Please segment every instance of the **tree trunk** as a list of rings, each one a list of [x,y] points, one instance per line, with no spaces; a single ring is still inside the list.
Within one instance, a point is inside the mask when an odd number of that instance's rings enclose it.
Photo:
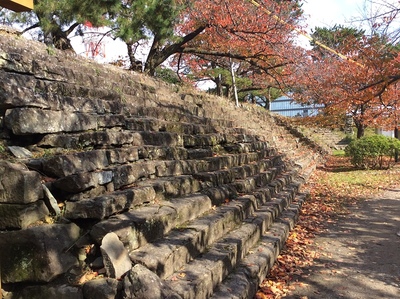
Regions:
[[[222,75],[220,74],[219,73],[218,77],[215,78],[216,88],[216,92],[217,96],[223,96],[223,92]]]
[[[397,126],[396,126],[394,130],[394,137],[397,139],[399,139],[399,130]],[[397,148],[395,151],[395,161],[396,163],[399,162],[399,152]]]
[[[232,84],[234,96],[236,107],[239,107],[239,105],[237,89],[235,77],[235,74],[232,60],[231,58],[229,59],[230,63],[230,68],[232,80]]]
[[[366,108],[367,107],[363,104],[361,104],[358,109],[360,114],[360,117],[358,118],[354,116],[356,114],[353,114],[353,118],[355,125],[357,129],[357,139],[361,138],[364,136],[366,127],[363,122],[362,120],[363,120]]]
[[[362,138],[364,136],[365,132],[365,127],[362,123],[358,122],[355,122],[355,123],[357,130],[357,139]]]
[[[156,36],[154,37],[153,42],[148,55],[147,60],[144,66],[144,71],[150,75],[154,75],[156,68],[174,54],[183,52],[184,48],[183,46],[190,41],[203,32],[206,27],[202,25],[193,31],[182,38],[176,43],[163,47],[160,39]]]
[[[130,64],[130,65],[129,69],[135,71],[142,72],[142,62],[137,60],[134,54],[133,47],[134,44],[132,43],[127,42],[126,44],[127,46],[127,51]]]

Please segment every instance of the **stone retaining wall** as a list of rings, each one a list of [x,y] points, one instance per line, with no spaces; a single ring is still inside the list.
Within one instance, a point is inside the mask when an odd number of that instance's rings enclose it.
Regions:
[[[6,32],[0,32],[0,116],[2,121],[0,131],[0,257],[3,294],[5,298],[181,298],[187,296],[170,288],[168,279],[176,270],[174,264],[187,263],[240,225],[265,204],[271,207],[259,221],[265,231],[272,218],[279,218],[295,199],[302,170],[315,167],[317,153],[298,156],[301,140],[275,124],[269,114],[251,105],[238,109],[228,100],[209,96],[162,83],[143,76],[66,54]],[[201,236],[190,236],[196,242],[185,245],[192,258],[181,256],[153,267],[143,256],[152,250],[145,247],[157,242],[187,235],[186,228],[202,229],[205,224],[210,225]],[[186,298],[211,297],[199,291]],[[279,152],[277,148],[284,144],[290,156]],[[258,239],[255,235],[246,242],[254,245]],[[153,289],[137,288],[138,282]]]

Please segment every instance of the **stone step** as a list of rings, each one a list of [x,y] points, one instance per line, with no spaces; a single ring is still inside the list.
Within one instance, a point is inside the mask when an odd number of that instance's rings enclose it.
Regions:
[[[79,150],[91,148],[99,149],[104,148],[110,148],[152,146],[177,147],[184,147],[189,148],[221,145],[222,147],[227,144],[238,143],[252,143],[259,142],[259,137],[252,135],[239,133],[233,134],[218,133],[200,134],[194,135],[160,131],[135,131],[125,130],[121,128],[117,129],[114,128],[101,130],[76,133],[52,134],[44,135],[37,145],[46,148],[54,148],[75,149]]]
[[[203,146],[196,148],[185,148],[182,146],[152,145],[133,146],[117,148],[101,149],[90,150],[73,153],[63,154],[57,154],[55,153],[53,157],[47,158],[31,159],[24,162],[30,167],[53,177],[61,177],[81,172],[85,172],[102,169],[115,164],[123,164],[136,161],[140,159],[163,160],[181,160],[212,157],[216,155],[215,150],[219,151],[218,155],[229,153],[242,153],[259,152],[265,156],[276,153],[276,150],[270,147],[267,142],[255,141],[254,142],[230,144],[225,144],[218,149],[213,148],[213,146]],[[64,137],[71,136],[64,133]],[[213,139],[209,135],[207,139]],[[64,148],[71,148],[72,145]],[[211,140],[209,143],[214,144]],[[90,161],[85,163],[82,161]]]
[[[93,238],[100,244],[103,237],[111,231],[117,234],[119,238],[124,244],[129,251],[140,247],[156,239],[160,238],[173,229],[182,225],[186,222],[196,218],[212,209],[212,201],[205,195],[198,193],[166,201],[160,201],[156,204],[140,207],[111,217],[94,225],[90,233]]]
[[[219,127],[230,128],[234,127],[234,122],[225,118],[220,118],[220,116],[212,118],[205,116],[205,110],[194,105],[189,109],[193,110],[189,114],[185,106],[185,108],[174,106],[176,107],[145,107],[137,107],[133,113],[136,114],[136,117],[148,117],[160,120],[171,122],[178,122],[198,124],[206,125],[214,127]]]
[[[301,208],[307,196],[306,194],[300,194],[296,196],[294,203],[289,206],[276,221],[265,234],[262,235],[259,241],[249,252],[249,253],[237,266],[213,291],[212,296],[202,298],[221,299],[246,299],[254,297],[261,282],[263,281],[274,264],[287,239],[289,232],[294,226],[300,213]]]
[[[155,106],[148,107],[144,106],[133,107],[131,111],[132,115],[138,117],[151,117],[156,119],[169,121],[180,122],[203,124],[211,121],[205,115],[205,111],[201,107],[194,105],[187,106],[169,105],[164,105],[160,103],[159,105]]]
[[[235,183],[217,186],[201,190],[201,195],[194,195],[200,191],[200,187],[193,183],[191,176],[183,176],[164,180],[157,180],[158,186],[145,183],[142,189],[133,189],[118,193],[119,196],[105,196],[96,198],[92,201],[67,202],[65,216],[85,218],[99,219],[110,218],[102,221],[94,226],[96,240],[100,240],[104,233],[114,231],[124,244],[138,244],[143,245],[159,237],[159,233],[165,234],[174,226],[181,225],[189,219],[178,216],[188,209],[194,217],[209,209],[209,205],[218,206],[237,198],[238,194],[235,188]],[[267,188],[258,188],[253,184],[247,191],[255,193],[255,198],[259,201],[265,201],[272,195],[281,191],[285,185],[290,183],[293,174],[285,173],[266,183]],[[193,209],[191,201],[192,197],[199,198],[199,204],[204,202],[205,207]],[[160,216],[164,222],[171,223],[164,229],[160,230]],[[141,203],[146,199],[149,205],[133,209]],[[164,217],[160,211],[167,213],[173,213],[168,217]],[[165,198],[176,197],[166,202]],[[122,222],[121,226],[115,226],[117,222]],[[179,178],[188,181],[179,182]],[[167,205],[168,209],[160,209]],[[134,237],[134,242],[128,239]],[[252,180],[251,176],[245,180]],[[112,216],[114,214],[124,212],[124,213]],[[143,221],[147,225],[140,225]],[[114,227],[118,227],[117,232]],[[177,219],[173,218],[174,214]]]
[[[271,194],[270,190],[264,192],[268,195],[263,198],[268,202],[259,202],[255,196],[249,195],[239,197],[220,206],[215,208],[204,216],[185,224],[184,226],[174,230],[161,240],[151,243],[131,252],[130,256],[133,262],[143,264],[149,269],[155,272],[162,278],[169,277],[199,255],[209,251],[212,244],[223,237],[224,239],[217,244],[222,244],[227,245],[229,240],[234,238],[234,235],[242,234],[243,226],[248,236],[254,236],[267,227],[273,220],[283,210],[294,195],[297,189],[293,188],[288,192],[283,192],[279,197],[267,198]],[[250,240],[243,240],[243,247],[248,247],[253,245],[257,238]],[[261,203],[266,206],[260,207]],[[246,224],[242,225],[243,220]],[[237,229],[238,225],[242,227]]]
[[[249,161],[254,164],[240,164],[240,160],[234,161],[227,165],[233,170],[220,170],[226,168],[226,163],[212,163],[208,164],[204,161],[152,161],[135,164],[129,164],[118,167],[119,172],[114,169],[111,178],[115,187],[123,187],[127,190],[121,190],[86,199],[82,199],[86,194],[72,196],[65,204],[64,217],[71,219],[103,219],[147,203],[152,203],[157,200],[170,199],[195,193],[200,191],[210,197],[215,205],[220,203],[220,196],[215,197],[213,193],[221,194],[220,186],[227,185],[231,195],[254,190],[258,186],[268,183],[275,177],[277,173],[283,170],[280,157],[276,156],[257,161]],[[68,176],[53,183],[56,187],[63,184],[70,189],[80,186],[73,186],[71,177],[81,177],[77,174]],[[102,172],[84,173],[83,175],[98,174]],[[217,162],[224,157],[213,157]],[[211,170],[208,173],[198,173],[203,170]],[[140,181],[138,179],[144,177],[148,178]],[[244,157],[249,154],[239,154]],[[193,176],[189,173],[197,173]],[[157,176],[151,179],[151,175]],[[243,158],[244,162],[249,162]],[[79,185],[77,180],[75,185]],[[268,171],[264,170],[268,167]]]
[[[223,282],[237,266],[240,271],[240,266],[253,256],[254,247],[265,240],[266,236],[273,236],[276,232],[276,221],[278,216],[283,214],[276,211],[282,210],[288,206],[292,200],[292,196],[297,192],[293,190],[290,196],[283,201],[275,203],[274,201],[268,202],[269,205],[263,207],[258,211],[254,212],[252,216],[247,219],[237,228],[233,230],[217,241],[200,256],[182,267],[165,279],[166,284],[184,299],[200,299],[209,298],[213,293],[215,288]],[[285,233],[284,239],[288,236]]]
[[[175,133],[182,134],[194,134],[192,135],[202,134],[217,133],[216,128],[210,125],[206,125],[193,123],[177,122],[167,121],[149,117],[140,117],[136,118],[129,118],[125,120],[125,128],[129,130],[136,131],[162,131]]]

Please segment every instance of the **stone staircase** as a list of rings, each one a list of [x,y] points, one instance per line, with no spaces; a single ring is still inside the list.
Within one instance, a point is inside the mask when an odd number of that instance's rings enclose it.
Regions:
[[[4,112],[4,144],[28,147],[35,157],[9,161],[25,164],[31,173],[39,174],[41,180],[61,208],[61,215],[55,217],[45,195],[38,195],[39,200],[45,201],[53,220],[45,224],[42,216],[33,217],[32,223],[19,227],[7,227],[0,232],[0,248],[19,232],[73,225],[79,227],[79,238],[65,235],[67,247],[54,249],[56,253],[36,250],[30,256],[55,256],[56,261],[75,257],[75,262],[44,276],[28,273],[25,278],[11,276],[13,265],[6,261],[13,258],[11,249],[2,256],[2,279],[5,298],[53,298],[57,296],[64,298],[252,298],[278,256],[307,196],[301,192],[301,186],[319,162],[323,152],[318,146],[275,120],[265,111],[253,105],[235,106],[230,101],[189,90],[174,91],[175,87],[117,69],[104,67],[72,57],[57,56],[57,69],[53,64],[54,57],[48,58],[39,44],[29,54],[20,49],[24,46],[10,36],[11,42],[1,45],[6,49],[0,71],[3,82],[0,86],[6,93],[1,106]],[[111,274],[118,266],[118,261],[107,261],[101,248],[103,241],[108,234],[115,234],[129,257],[132,269],[120,277]],[[86,273],[100,274],[100,278],[77,281]],[[64,124],[50,122],[66,116],[68,120]],[[35,242],[28,239],[21,241],[26,248]],[[50,267],[33,271],[52,272]],[[36,64],[37,73],[31,69],[33,59]],[[48,237],[55,242],[63,236]],[[83,74],[92,79],[81,80]],[[92,75],[94,67],[98,76]]]

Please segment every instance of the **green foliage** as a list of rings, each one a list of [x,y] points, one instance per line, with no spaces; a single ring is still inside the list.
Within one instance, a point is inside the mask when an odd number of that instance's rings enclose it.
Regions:
[[[167,68],[159,67],[156,70],[155,77],[159,78],[164,81],[168,83],[175,84],[180,84],[181,82],[179,78],[176,73],[172,70]]]
[[[164,0],[160,1],[148,0],[137,0],[135,1],[124,1],[115,21],[117,29],[116,36],[121,38],[124,41],[131,44],[138,42],[139,40],[146,39],[153,37],[159,41],[173,37],[174,33],[173,29],[180,9],[175,0]]]
[[[91,0],[34,0],[34,10],[29,12],[19,13],[14,13],[10,11],[0,11],[0,22],[22,28],[23,32],[31,32],[32,38],[52,45],[59,49],[72,49],[68,35],[81,24],[87,21],[91,22],[95,26],[111,25],[113,17],[118,10],[121,4],[121,0],[103,0],[95,2]]]
[[[346,154],[344,150],[333,150],[332,153],[333,156],[342,157],[346,155],[344,154]]]
[[[396,152],[400,151],[400,140],[394,138],[386,137],[382,135],[371,135],[373,136],[368,136],[352,141],[345,149],[345,154],[351,158],[351,163],[355,166],[360,168],[373,169],[379,169],[390,168],[392,162]]]
[[[345,45],[346,40],[352,39],[359,40],[364,36],[365,30],[350,27],[346,27],[341,25],[335,25],[331,28],[323,27],[317,27],[313,30],[311,35],[314,39],[310,43],[314,50],[318,50],[321,54],[326,55],[327,52],[316,43],[320,42],[329,47],[336,50],[340,48],[344,43]]]

